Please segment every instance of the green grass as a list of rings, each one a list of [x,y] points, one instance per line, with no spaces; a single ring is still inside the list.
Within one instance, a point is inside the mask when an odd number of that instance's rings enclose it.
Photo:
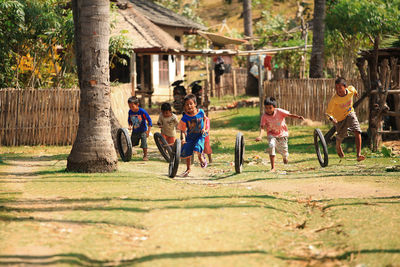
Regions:
[[[3,162],[0,166],[0,265],[115,266],[241,266],[336,265],[396,266],[400,260],[400,238],[398,234],[400,227],[400,185],[398,172],[386,172],[386,167],[399,164],[399,158],[387,157],[380,153],[372,153],[366,148],[362,148],[369,159],[361,163],[355,162],[354,144],[349,144],[346,152],[348,159],[340,162],[331,144],[329,164],[326,168],[319,167],[312,143],[312,127],[299,126],[291,127],[289,141],[290,165],[283,165],[278,154],[277,159],[278,173],[270,174],[268,156],[265,152],[266,141],[259,143],[253,141],[258,134],[258,108],[239,109],[239,114],[231,115],[230,111],[212,113],[211,137],[214,163],[203,172],[196,162],[192,178],[167,178],[167,165],[155,149],[154,141],[149,140],[151,161],[141,162],[141,152],[130,162],[119,161],[117,172],[98,174],[65,173],[66,159],[72,147],[0,147],[0,157]],[[246,141],[245,167],[241,174],[235,174],[232,167],[235,135],[239,130],[244,134]],[[345,190],[353,190],[342,198],[340,186]],[[328,191],[325,196],[318,188]],[[384,197],[379,196],[379,192],[385,192]],[[329,127],[321,127],[324,133]]]

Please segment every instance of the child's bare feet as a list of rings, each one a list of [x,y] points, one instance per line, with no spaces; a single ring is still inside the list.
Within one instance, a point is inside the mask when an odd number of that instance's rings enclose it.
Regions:
[[[361,155],[357,157],[357,161],[360,161],[358,162],[365,160],[365,156],[363,155]]]
[[[147,156],[144,156],[143,159],[143,161],[148,161],[149,160]]]
[[[274,168],[269,171],[271,172],[276,172],[276,169]]]
[[[284,164],[288,164],[288,159],[287,158],[283,158],[283,162]]]
[[[338,151],[337,153],[339,157],[340,158],[344,158],[344,153],[342,151]]]
[[[179,176],[184,177],[188,177],[190,173],[191,170],[190,169],[185,171]]]

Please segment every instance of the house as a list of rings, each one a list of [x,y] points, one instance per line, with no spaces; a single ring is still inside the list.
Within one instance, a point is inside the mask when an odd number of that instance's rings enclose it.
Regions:
[[[183,40],[183,35],[190,34],[195,34],[199,29],[204,30],[205,27],[173,12],[150,1],[140,0],[131,0],[129,1],[117,1],[118,8],[117,13],[115,27],[112,31],[112,35],[126,35],[133,41],[134,53],[127,61],[130,63],[126,66],[120,65],[110,71],[110,75],[111,81],[127,82],[131,82],[133,90],[139,87],[139,93],[153,94],[153,99],[158,100],[165,100],[171,98],[172,90],[169,85],[177,79],[182,79],[184,72],[184,57],[178,53],[184,51]]]

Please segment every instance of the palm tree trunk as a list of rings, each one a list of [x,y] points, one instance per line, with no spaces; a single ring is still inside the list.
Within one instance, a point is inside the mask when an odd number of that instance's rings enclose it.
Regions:
[[[325,21],[324,23],[325,17],[325,12],[326,0],[314,0],[314,8],[313,31],[313,36],[312,51],[310,61],[310,78],[324,78],[323,72],[324,60],[324,41]]]
[[[108,50],[109,42],[109,0],[72,0],[75,28],[75,47],[81,98],[80,102],[79,117],[79,125],[77,135],[71,151],[67,161],[67,170],[81,172],[107,172],[114,171],[117,167],[117,156],[114,147],[111,135],[110,116],[110,98],[111,92],[109,84],[109,54]]]
[[[250,43],[253,36],[252,23],[252,1],[250,0],[243,0],[243,8],[244,30],[244,35],[249,38]],[[251,65],[250,58],[251,57],[247,56],[247,75],[246,86],[245,91],[246,89],[246,94],[249,95],[258,96],[258,81],[250,72]],[[254,48],[252,44],[251,43],[246,46],[246,50],[253,50]]]

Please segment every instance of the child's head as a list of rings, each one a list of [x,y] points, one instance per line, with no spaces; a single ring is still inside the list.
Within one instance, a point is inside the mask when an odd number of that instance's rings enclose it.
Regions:
[[[196,96],[193,94],[189,94],[185,96],[184,101],[184,109],[187,114],[192,114],[197,112],[197,105]]]
[[[341,96],[345,96],[346,94],[346,89],[347,85],[346,80],[342,77],[338,77],[335,81],[335,88],[337,95]]]
[[[169,117],[172,116],[172,112],[171,105],[169,103],[165,102],[166,103],[162,103],[161,108],[162,115],[165,117]]]
[[[273,97],[267,97],[264,101],[264,105],[265,113],[269,114],[267,115],[271,115],[273,114],[275,109],[277,105],[276,99]]]
[[[139,109],[139,103],[140,103],[138,98],[135,96],[130,96],[132,97],[128,98],[128,103],[130,110],[134,111],[132,112],[137,112]]]

